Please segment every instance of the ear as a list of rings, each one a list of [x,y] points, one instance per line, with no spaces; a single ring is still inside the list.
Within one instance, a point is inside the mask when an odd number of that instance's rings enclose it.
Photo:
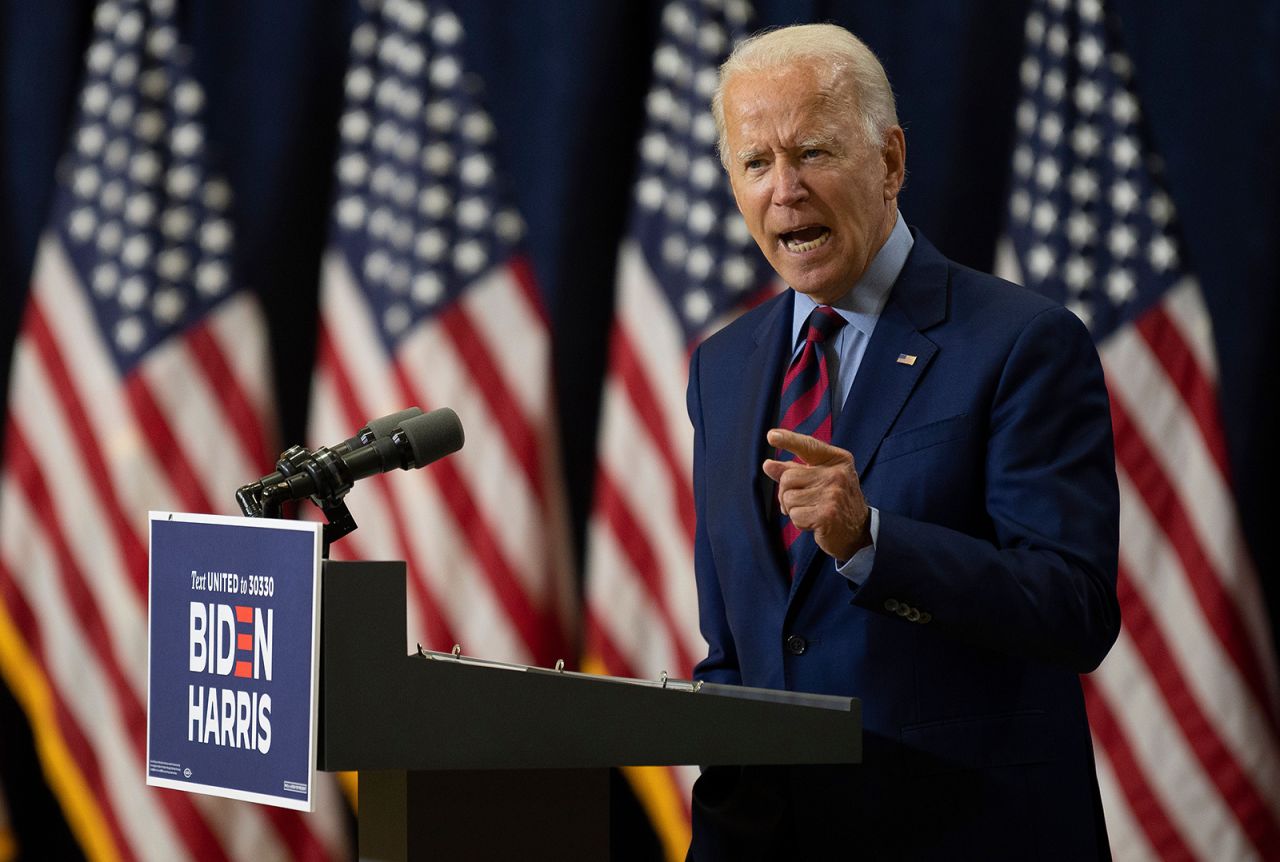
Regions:
[[[888,201],[897,199],[905,178],[905,136],[900,126],[893,126],[885,132],[882,156],[886,171],[884,183],[884,199]]]

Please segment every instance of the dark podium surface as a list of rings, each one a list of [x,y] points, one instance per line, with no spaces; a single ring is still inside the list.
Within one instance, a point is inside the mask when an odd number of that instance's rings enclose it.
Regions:
[[[608,767],[624,765],[856,763],[861,755],[860,703],[855,699],[679,682],[627,680],[481,661],[439,653],[407,654],[405,571],[403,562],[327,562],[322,577],[321,676],[318,768],[360,771],[360,859],[608,859]]]

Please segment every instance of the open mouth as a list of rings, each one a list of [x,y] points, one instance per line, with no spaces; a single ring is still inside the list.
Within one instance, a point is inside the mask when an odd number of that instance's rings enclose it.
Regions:
[[[830,229],[820,225],[814,225],[787,232],[780,234],[780,238],[787,250],[796,253],[803,253],[811,251],[820,247],[828,241],[831,235]]]

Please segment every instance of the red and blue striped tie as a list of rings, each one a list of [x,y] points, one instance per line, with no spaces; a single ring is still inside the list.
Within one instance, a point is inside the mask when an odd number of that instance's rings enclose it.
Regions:
[[[783,382],[780,402],[778,427],[804,434],[829,443],[832,438],[832,399],[830,382],[823,343],[834,336],[847,321],[829,306],[818,306],[809,314],[804,344],[786,372]],[[786,515],[781,515],[781,534],[790,562],[792,578],[796,575],[797,561],[793,548],[801,532]],[[776,456],[778,460],[794,460],[792,453],[779,450]]]

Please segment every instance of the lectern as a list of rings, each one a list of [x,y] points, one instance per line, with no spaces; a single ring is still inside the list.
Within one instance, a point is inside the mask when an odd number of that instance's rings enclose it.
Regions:
[[[319,769],[359,771],[359,858],[395,862],[422,859],[606,860],[609,854],[609,767],[623,765],[856,763],[861,755],[860,703],[855,699],[726,686],[617,679],[545,669],[481,662],[444,654],[407,654],[405,570],[403,562],[326,562],[323,574]]]

